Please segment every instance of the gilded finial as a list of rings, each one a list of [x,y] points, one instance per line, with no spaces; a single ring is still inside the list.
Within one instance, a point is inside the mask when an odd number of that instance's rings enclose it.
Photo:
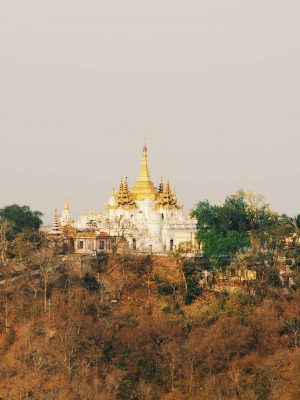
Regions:
[[[143,151],[146,152],[147,152],[147,137],[145,137]]]

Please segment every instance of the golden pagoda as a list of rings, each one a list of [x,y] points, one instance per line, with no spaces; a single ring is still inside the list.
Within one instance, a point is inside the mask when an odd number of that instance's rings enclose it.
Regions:
[[[53,233],[58,232],[76,243],[75,250],[80,251],[80,247],[76,247],[80,240],[88,240],[94,243],[90,251],[98,251],[97,235],[101,232],[112,237],[119,235],[122,226],[122,234],[133,251],[152,252],[163,252],[172,251],[183,243],[190,243],[194,244],[197,233],[196,222],[193,218],[186,218],[183,211],[183,206],[178,204],[175,188],[170,185],[170,181],[161,179],[157,188],[151,180],[148,167],[147,148],[146,143],[143,148],[139,175],[134,185],[130,187],[126,178],[121,178],[120,183],[112,193],[104,213],[86,212],[81,213],[79,220],[75,221],[71,218],[70,205],[66,199],[59,221],[57,215],[54,224]],[[80,237],[76,234],[81,230]]]
[[[147,152],[147,148],[145,143],[143,150],[142,158],[139,177],[133,186],[131,190],[134,200],[139,201],[143,201],[147,197],[154,201],[158,198],[158,193],[156,188],[151,180],[148,168]]]

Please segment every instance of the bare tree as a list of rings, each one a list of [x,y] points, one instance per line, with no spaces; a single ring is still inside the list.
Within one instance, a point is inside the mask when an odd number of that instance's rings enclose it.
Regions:
[[[46,312],[48,309],[48,305],[47,292],[49,284],[57,268],[57,260],[56,256],[55,249],[51,248],[45,248],[38,252],[35,256],[35,260],[38,265],[40,269],[40,274],[42,278],[43,282],[44,298],[44,311]]]
[[[186,293],[188,289],[187,283],[187,280],[184,271],[183,266],[184,268],[184,262],[187,258],[188,256],[191,252],[192,244],[188,242],[187,243],[183,243],[175,250],[171,252],[170,251],[169,257],[170,259],[175,261],[179,270],[184,285]]]
[[[125,249],[129,247],[129,241],[135,241],[136,245],[136,251],[144,250],[146,246],[150,243],[152,238],[149,232],[143,227],[138,226],[122,215],[119,216],[112,219],[108,218],[102,221],[102,228],[109,233],[108,234],[115,237],[115,241],[114,252],[120,251]]]

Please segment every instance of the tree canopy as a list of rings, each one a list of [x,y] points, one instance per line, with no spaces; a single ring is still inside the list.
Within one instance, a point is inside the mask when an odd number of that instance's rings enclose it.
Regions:
[[[33,211],[27,206],[21,206],[16,204],[12,204],[4,207],[0,210],[0,220],[4,221],[9,221],[11,224],[11,234],[13,238],[19,233],[25,229],[31,229],[38,230],[42,223],[42,219],[43,214],[39,211]]]
[[[202,242],[204,253],[216,267],[224,267],[236,253],[245,251],[251,247],[254,237],[261,243],[268,240],[270,232],[284,225],[288,218],[273,211],[260,194],[248,193],[241,190],[227,197],[222,205],[211,205],[207,200],[199,202],[192,214],[197,218],[198,239]]]

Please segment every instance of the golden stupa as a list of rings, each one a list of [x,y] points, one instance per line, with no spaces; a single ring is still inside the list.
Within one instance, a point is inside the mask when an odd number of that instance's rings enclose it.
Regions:
[[[67,199],[65,199],[63,210],[69,212],[70,212],[70,207]]]
[[[154,201],[158,198],[158,193],[156,188],[151,180],[148,168],[147,153],[147,148],[144,144],[141,166],[139,176],[137,180],[131,189],[131,192],[135,201],[143,201],[147,197]]]

